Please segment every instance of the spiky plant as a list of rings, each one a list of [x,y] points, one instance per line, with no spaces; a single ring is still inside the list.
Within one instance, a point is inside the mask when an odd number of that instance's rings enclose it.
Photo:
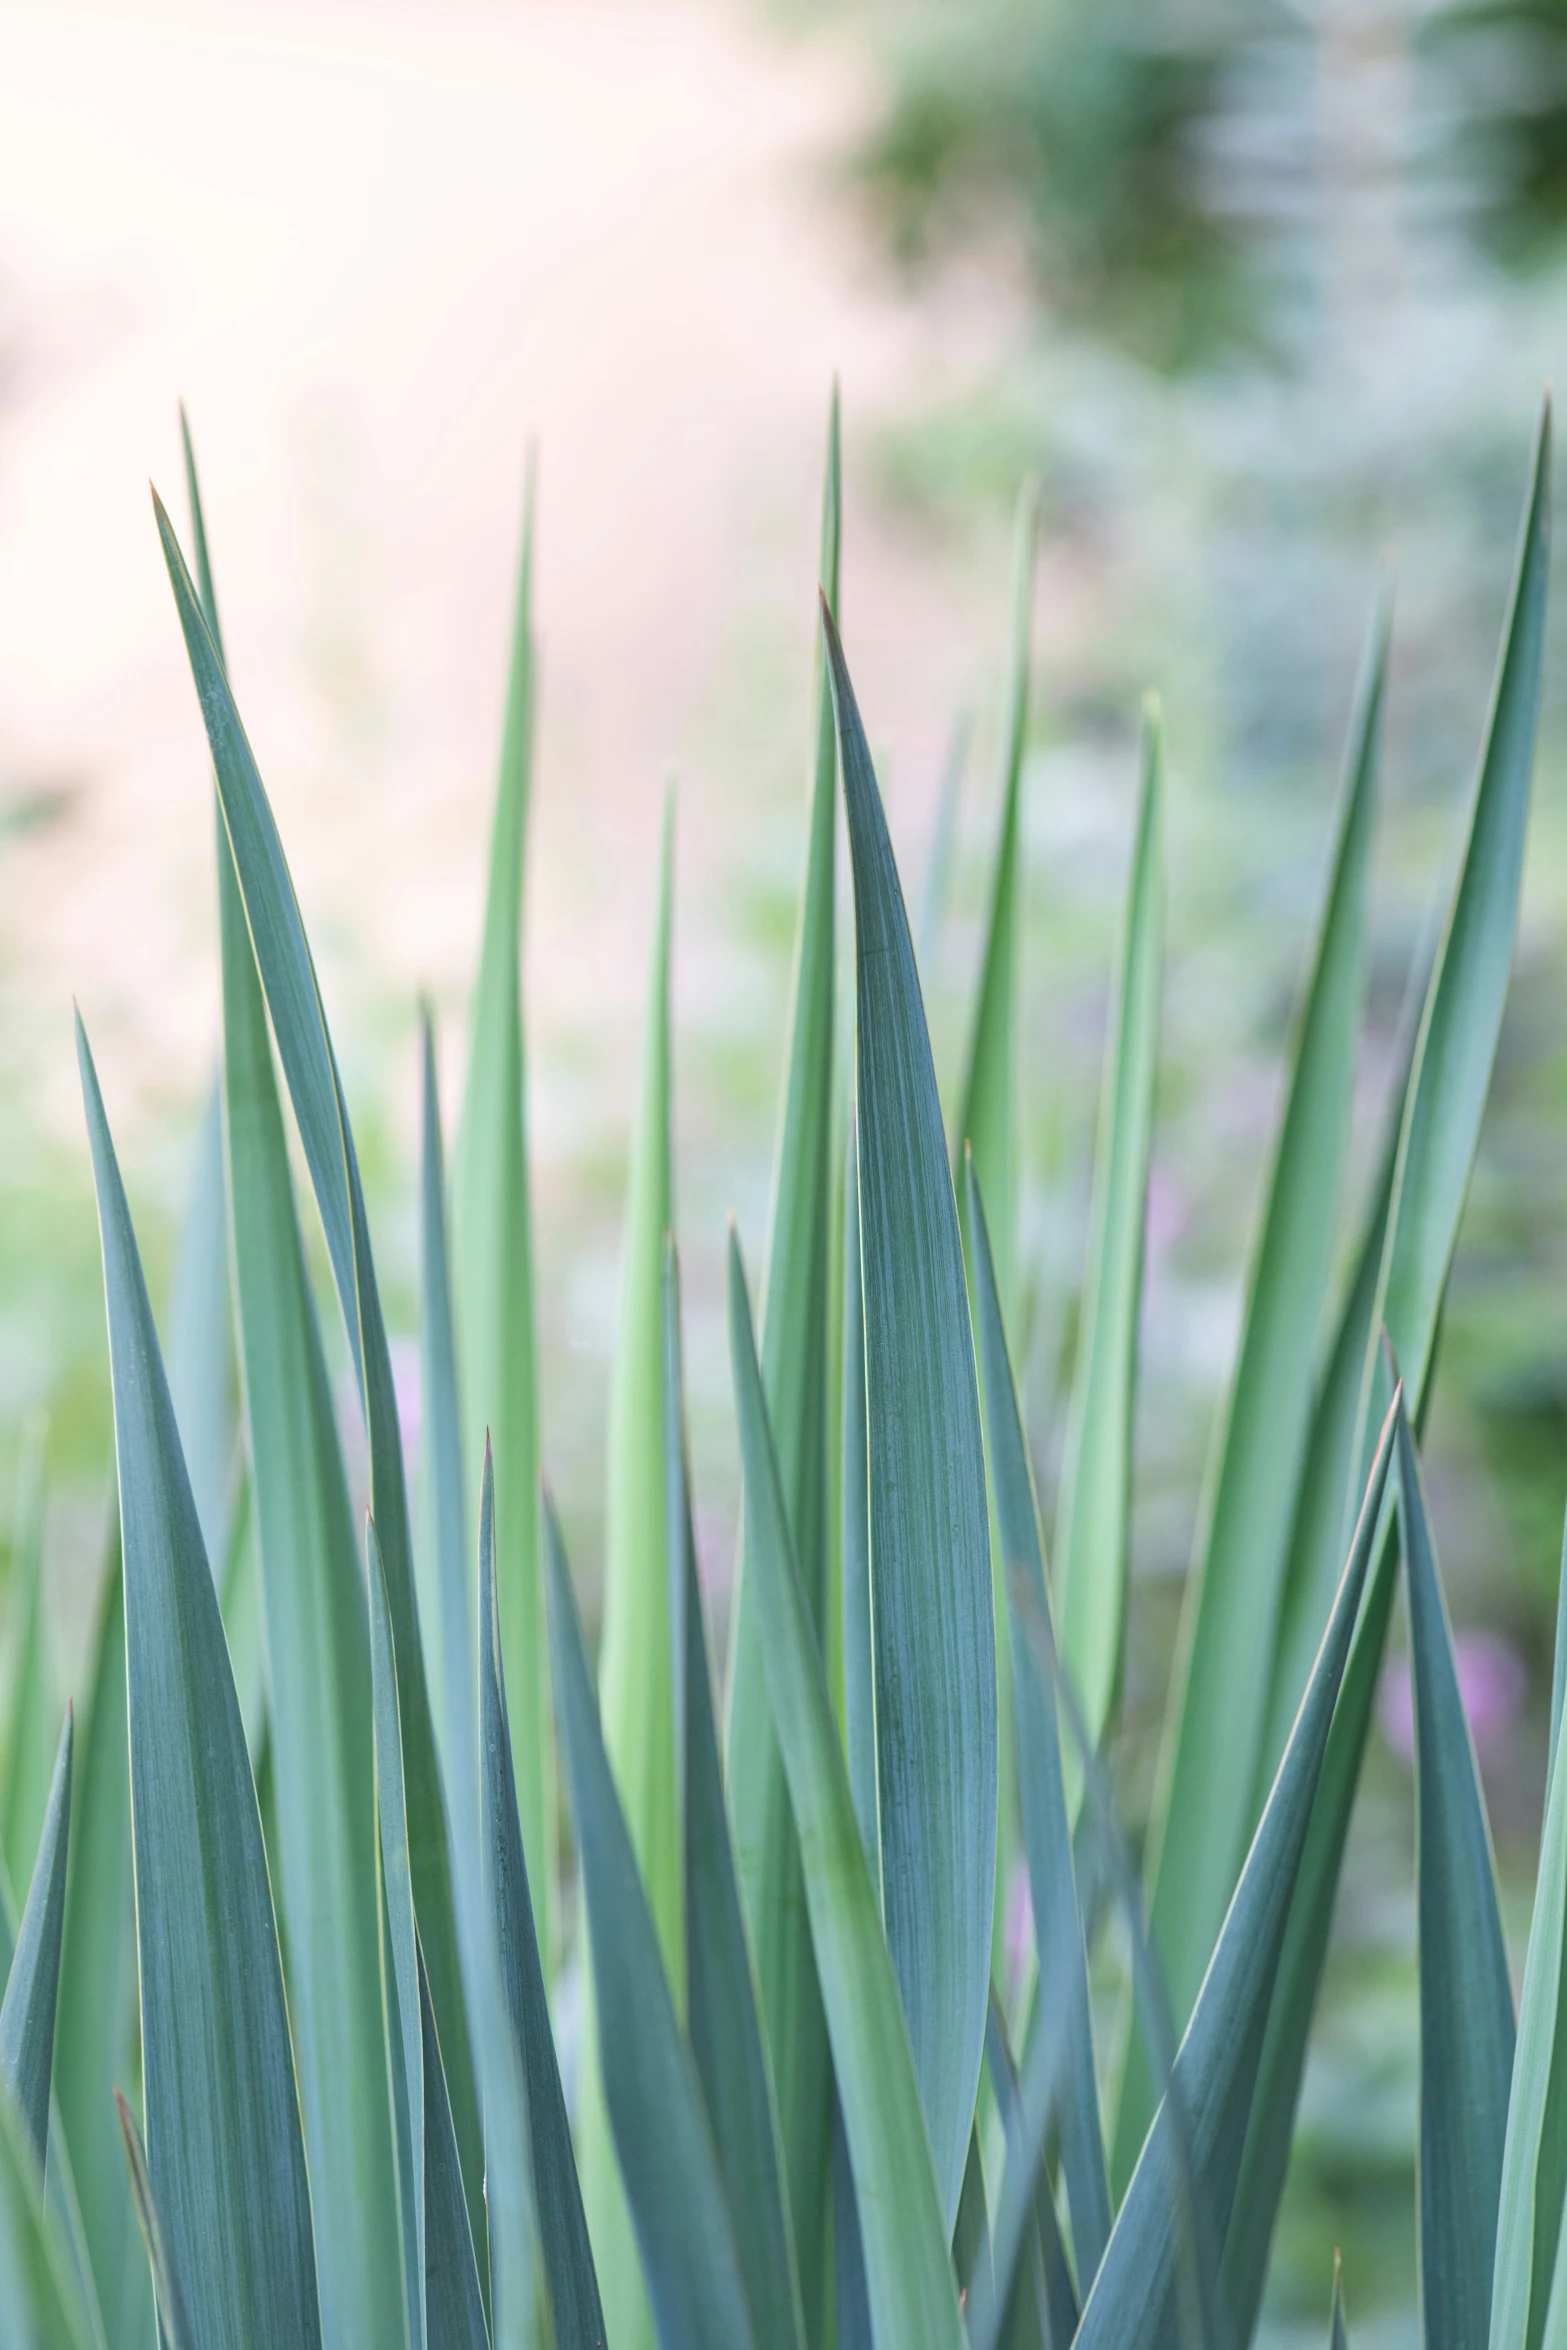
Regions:
[[[156,516],[215,768],[224,1053],[165,1363],[87,1037],[77,1038],[102,1235],[118,1463],[118,1529],[77,1731],[44,1718],[25,1664],[38,1631],[36,1508],[21,1548],[24,1632],[0,1832],[27,1890],[0,2008],[0,2346],[308,2350],[660,2343],[663,2350],[1063,2350],[1244,2343],[1255,2322],[1400,1555],[1408,1593],[1417,1735],[1423,2325],[1433,2350],[1536,2350],[1566,2323],[1567,1778],[1553,1766],[1517,2044],[1486,1821],[1415,1453],[1512,957],[1542,668],[1550,439],[1543,419],[1465,848],[1370,1211],[1331,1296],[1361,997],[1388,626],[1373,624],[1173,1681],[1144,1913],[1104,1771],[1123,1651],[1134,1379],[1159,1020],[1163,888],[1159,719],[1148,714],[1053,1563],[1048,1563],[1008,1334],[1018,1308],[1020,809],[1035,521],[1024,501],[995,877],[957,1133],[945,1131],[900,881],[837,628],[837,410],[829,442],[805,876],[760,1316],[731,1231],[728,1316],[745,1501],[726,1736],[721,1732],[694,1556],[670,1167],[670,835],[666,826],[610,1415],[604,1645],[596,1689],[540,1459],[518,957],[534,675],[526,543],[449,1247],[441,1121],[426,1027],[422,1177],[425,1522],[417,1545],[353,1123],[284,850],[231,690],[192,466],[193,578],[161,504]],[[290,1159],[287,1097],[343,1322],[368,1444],[369,1517],[356,1530]],[[1096,2045],[1088,1966],[1104,1914],[1123,1915],[1135,1983],[1125,2049]],[[834,1070],[835,830],[842,786],[856,941],[853,1069]],[[995,1963],[995,1885],[1018,1843],[1032,1894],[1033,1948],[1021,1998]],[[557,1748],[583,1893],[580,1947],[564,1952],[554,1895]],[[551,2001],[563,1967],[579,1968],[588,2014],[572,2097],[558,2068]],[[244,1405],[237,1498],[221,1419],[224,1286],[232,1282]]]

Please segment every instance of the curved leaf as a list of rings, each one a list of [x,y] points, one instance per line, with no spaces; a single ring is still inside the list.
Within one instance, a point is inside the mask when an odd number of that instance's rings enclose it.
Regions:
[[[78,1022],[78,1048],[97,1188],[108,1310],[122,1532],[145,2095],[153,2188],[198,2334],[229,2345],[320,2342],[312,2224],[282,1978],[257,1805],[219,1612],[182,1456],[125,1196],[84,1031]]]
[[[1161,748],[1158,717],[1150,706],[1144,718],[1142,782],[1121,947],[1119,984],[1105,1059],[1087,1277],[1069,1418],[1054,1567],[1061,1653],[1096,1746],[1107,1728],[1120,1671],[1126,1582],[1133,1401],[1142,1282],[1145,1205],[1156,1079],[1163,929]]]
[[[1421,2309],[1426,2338],[1457,2350],[1483,2350],[1488,2333],[1504,2143],[1515,2042],[1514,2016],[1488,1821],[1452,1647],[1452,1638],[1409,1423],[1401,1410],[1397,1425],[1398,1473],[1416,1725],[1416,1817],[1421,2031],[1420,2202]]]
[[[786,1770],[799,1839],[806,1897],[859,2216],[865,2282],[875,2340],[905,2350],[961,2350],[964,2336],[920,2091],[895,1971],[881,1927],[818,1645],[795,1560],[771,1436],[737,1238],[731,1229],[729,1264],[730,1337],[743,1475],[746,1543],[759,1610],[769,1698]]]
[[[545,1499],[548,1613],[553,1681],[589,1921],[602,2080],[659,2338],[665,2350],[747,2350],[754,2342],[720,2171],[691,2054],[679,2028],[657,1930],[603,1740],[558,1524]]]
[[[1387,609],[1378,606],[1357,692],[1324,901],[1290,1053],[1288,1090],[1249,1274],[1247,1309],[1205,1516],[1183,1606],[1181,1643],[1169,1698],[1150,1880],[1150,1927],[1178,2028],[1189,2016],[1253,1827],[1251,1803],[1269,1689],[1256,1661],[1272,1653],[1298,1483],[1310,1429],[1317,1336],[1333,1262],[1338,1204],[1353,1095],[1387,644]],[[1154,2100],[1146,2068],[1128,2065],[1118,2126],[1128,2161],[1140,2142]]]
[[[14,2099],[42,2169],[48,2148],[52,2072],[65,1906],[70,1823],[74,1716],[69,1706],[60,1738],[35,1865],[0,2006],[0,2077]]]
[[[818,642],[813,690],[812,776],[804,879],[795,952],[786,1077],[776,1142],[761,1357],[793,1536],[818,1630],[825,1642],[829,1572],[827,1376],[832,1209],[836,807],[836,741],[827,668]],[[774,1736],[742,1550],[734,1612],[727,1741],[728,1794],[741,1882],[772,2059],[805,2308],[822,2308],[830,2091],[826,2035],[801,1887],[799,1859],[782,1764]],[[839,409],[836,385],[830,408],[821,528],[819,583],[833,606],[838,594],[841,489]]]
[[[989,1984],[997,1815],[996,1654],[985,1477],[973,1349],[956,1208],[912,942],[875,775],[835,626],[823,606],[848,818],[856,916],[858,1183],[864,1308],[876,1740],[884,1917],[926,2114],[947,2236],[956,2216],[975,2102]]]

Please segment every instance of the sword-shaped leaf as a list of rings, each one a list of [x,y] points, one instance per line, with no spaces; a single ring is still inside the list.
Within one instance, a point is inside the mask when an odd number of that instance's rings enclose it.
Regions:
[[[191,1189],[179,1239],[167,1318],[165,1356],[176,1417],[209,1560],[216,1566],[225,1556],[233,1429],[229,1393],[229,1282],[221,1083],[215,1079],[205,1104],[198,1135]]]
[[[33,1873],[0,2006],[0,2077],[14,2100],[42,2169],[48,2148],[52,2074],[65,1907],[70,1829],[74,1716],[69,1706],[61,1734]]]
[[[1385,1424],[1329,1627],[1292,1735],[1174,2065],[1174,2080],[1187,2121],[1200,2214],[1219,2244],[1229,2227],[1269,2013],[1329,1735],[1375,1541],[1393,1447],[1393,1426]],[[1107,2350],[1125,2343],[1174,2344],[1178,2328],[1178,2257],[1186,2220],[1168,2095],[1154,2119],[1083,2312],[1076,2350]]]
[[[224,832],[325,1235],[368,1431],[372,1504],[382,1549],[396,1647],[414,1892],[443,2048],[475,2239],[483,2242],[482,2144],[463,2002],[445,1819],[417,1618],[402,1447],[388,1342],[371,1252],[368,1221],[347,1108],[302,919],[277,828],[225,672],[167,515],[155,499],[158,527],[212,755]],[[156,2185],[158,2156],[155,2130],[150,2150]]]
[[[530,456],[525,491],[522,546],[479,963],[471,1005],[468,1067],[452,1173],[452,1257],[466,1460],[477,1456],[479,1430],[489,1430],[499,1464],[501,1486],[496,1534],[503,1662],[513,1704],[514,1771],[542,1953],[551,1966],[555,1859],[555,1806],[540,1568],[538,1405],[521,968],[523,886],[535,719],[536,682],[531,607],[535,475]],[[471,1559],[472,1492],[463,1560]]]
[[[1119,1677],[1124,1623],[1134,1390],[1142,1277],[1146,1193],[1156,1080],[1163,930],[1161,750],[1157,716],[1150,707],[1144,718],[1142,782],[1121,948],[1116,1004],[1106,1049],[1086,1284],[1069,1418],[1055,1563],[1061,1653],[1096,1746],[1105,1734]]]
[[[546,1498],[545,1534],[552,1677],[587,1909],[604,2095],[662,2350],[746,2350],[755,2343],[724,2188],[695,2065],[675,2012],[659,1936],[605,1746],[558,1525]]]
[[[384,1567],[373,1518],[366,1519],[366,1543],[382,1932],[384,1937],[382,1967],[400,2215],[402,2284],[409,2350],[425,2350],[427,2322],[428,2217],[426,2195],[426,2086],[419,1953],[408,1845],[406,1796],[395,1651]]]
[[[480,1532],[479,1706],[482,1862],[486,1898],[496,1937],[504,1997],[524,2077],[542,2260],[559,2350],[601,2350],[605,2329],[546,1993],[515,1789],[499,1624],[498,1576],[493,1531],[493,1463],[487,1447],[481,1489]]]
[[[304,2130],[311,2171],[323,2332],[328,2349],[369,2336],[392,2341],[402,2324],[395,2173],[382,2024],[368,1624],[334,1404],[298,1218],[263,994],[226,829],[215,827],[225,1036],[217,1174],[226,1127],[240,1360],[251,1471],[232,1516],[230,1568],[224,1578],[225,1627],[252,1756],[269,1724],[267,1759],[274,1819],[262,1813],[280,1904]],[[226,1311],[214,1312],[191,1271],[186,1308],[174,1321],[186,1333],[189,1424],[207,1426],[195,1391],[227,1378]],[[186,1256],[227,1293],[223,1206],[205,1199],[210,1173],[206,1143]],[[213,645],[221,645],[200,495],[187,429],[187,471],[205,614]],[[214,1224],[221,1261],[209,1262]]]
[[[427,1536],[434,1587],[431,1620],[450,1823],[460,1866],[473,1867],[477,1855],[478,1759],[474,1669],[474,1616],[469,1594],[470,1556],[463,1488],[462,1441],[447,1225],[444,1159],[431,1011],[427,1004],[422,1010],[421,1313],[421,1412],[427,1497]]]
[[[851,1117],[845,1197],[841,1580],[844,1726],[850,1785],[878,1907],[882,1897],[873,1656],[863,1294],[855,1126]]]
[[[1484,2350],[1489,2324],[1503,2154],[1515,2040],[1515,2023],[1487,1815],[1453,1653],[1452,1638],[1412,1436],[1402,1411],[1397,1426],[1399,1487],[1416,1727],[1416,1798],[1421,2036],[1420,2205],[1421,2307],[1426,2340],[1459,2350]]]
[[[1023,1625],[1014,1625],[1011,1645],[1015,1718],[1023,1819],[1042,1987],[1066,2015],[1065,2094],[1062,2121],[1063,2155],[1079,2276],[1085,2287],[1097,2268],[1110,2232],[1111,2211],[1099,2112],[1084,1936],[1077,1894],[1055,1695],[1049,1667]],[[1051,1623],[1036,1498],[1002,1312],[981,1187],[971,1155],[967,1164],[969,1257],[982,1371],[991,1478],[1009,1602],[1013,1577],[1021,1576],[1032,1596],[1034,1619],[1050,1637]]]
[[[692,1524],[681,1346],[678,1267],[672,1237],[666,1245],[663,1297],[665,1368],[664,1392],[672,1657],[679,1794],[683,1835],[687,1993],[690,2041],[730,2211],[736,2248],[758,2350],[802,2350],[805,2336],[775,2102],[724,1794]],[[820,2172],[806,2183],[813,2205],[825,2203]]]
[[[1177,2028],[1184,2026],[1212,1951],[1253,1826],[1251,1802],[1268,1692],[1257,1659],[1272,1654],[1299,1474],[1310,1430],[1317,1337],[1333,1262],[1340,1188],[1354,1084],[1387,640],[1386,610],[1378,606],[1357,692],[1323,907],[1291,1050],[1289,1086],[1249,1274],[1246,1316],[1201,1535],[1185,1596],[1180,1650],[1168,1708],[1149,1908],[1150,1924]],[[1154,2102],[1146,2066],[1128,2063],[1117,2127],[1126,2164],[1134,2158]]]
[[[312,2222],[281,1970],[257,1805],[219,1611],[182,1455],[125,1195],[87,1042],[78,1022],[78,1048],[97,1188],[107,1297],[122,1532],[144,2078],[152,2182],[199,2336],[230,2345],[317,2344],[320,2338]]]
[[[964,2339],[948,2248],[949,2228],[937,2187],[919,2085],[895,1971],[882,1929],[813,1622],[795,1562],[770,1430],[738,1242],[731,1231],[729,1270],[730,1338],[743,1473],[746,1544],[759,1611],[769,1699],[780,1742],[799,1839],[806,1897],[859,2216],[865,2282],[875,2340],[905,2350],[961,2350]],[[988,1893],[983,1914],[988,1949]]]
[[[7,2087],[0,2083],[0,2340],[21,2350],[103,2350],[103,2341],[79,2293],[69,2252],[54,2213],[46,2204],[44,2180],[27,2127]]]
[[[836,743],[829,681],[818,640],[813,691],[812,773],[804,880],[796,942],[787,1067],[775,1153],[767,1279],[762,1321],[762,1359],[791,1525],[819,1633],[826,1641],[829,1571],[827,1374],[832,1211],[836,804]],[[831,2093],[826,2036],[804,1905],[794,1826],[771,1717],[742,1551],[731,1660],[727,1748],[728,1790],[741,1883],[772,2059],[805,2307],[814,2313],[822,2307]],[[821,528],[819,585],[836,608],[840,542],[840,435],[836,386],[830,409]]]
[[[418,1964],[425,2110],[426,2327],[427,2350],[489,2350],[489,2337],[445,2078],[426,1970],[421,1953]]]
[[[984,1462],[974,1358],[956,1207],[912,942],[876,778],[834,622],[824,606],[854,878],[856,922],[858,1186],[865,1339],[872,1610],[883,1917],[909,2029],[946,2229],[955,2221],[974,2110],[989,1984],[997,1815],[996,1652]]]

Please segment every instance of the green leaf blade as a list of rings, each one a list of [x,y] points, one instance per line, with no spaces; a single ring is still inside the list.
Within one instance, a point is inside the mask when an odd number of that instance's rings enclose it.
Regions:
[[[956,2216],[975,2102],[989,1984],[997,1825],[996,1648],[985,1474],[971,1329],[954,1194],[913,948],[875,775],[835,626],[824,607],[854,879],[856,918],[858,1181],[865,1334],[876,1739],[884,1917],[916,2062],[948,2233]]]
[[[810,1922],[858,2208],[866,2290],[876,2340],[911,2350],[960,2350],[964,2336],[948,2249],[949,2229],[941,2204],[899,1987],[881,1925],[818,1646],[792,1550],[737,1241],[731,1232],[729,1274],[730,1336],[744,1482],[746,1541],[758,1601],[769,1694],[797,1824]]]
[[[48,2148],[51,2087],[66,1894],[75,1717],[68,1707],[58,1747],[36,1860],[0,2008],[0,2076],[16,2103],[42,2169]]]
[[[234,2345],[320,2342],[312,2223],[279,1956],[256,1801],[218,1608],[179,1442],[125,1197],[84,1032],[77,1033],[97,1186],[109,1315],[122,1527],[145,2090],[152,2179],[197,2329],[205,2336]]]

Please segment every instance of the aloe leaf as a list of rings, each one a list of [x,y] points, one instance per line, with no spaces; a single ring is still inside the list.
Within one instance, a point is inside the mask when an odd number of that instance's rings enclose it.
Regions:
[[[43,2175],[36,2159],[28,2128],[6,2086],[0,2083],[0,2340],[21,2350],[103,2350],[103,2341],[81,2299],[54,2215],[46,2205]]]
[[[1561,2258],[1562,2219],[1567,2206],[1567,1776],[1552,1759],[1533,1912],[1524,1972],[1501,2172],[1489,2332],[1490,2350],[1537,2350],[1549,2335],[1554,2341],[1561,2303],[1553,2282],[1567,2267]]]
[[[481,1780],[481,1851],[485,1896],[497,1948],[503,1995],[524,2078],[540,2245],[556,2340],[566,2350],[603,2343],[605,2328],[548,2005],[516,1796],[499,1625],[499,1592],[493,1526],[494,1465],[487,1448],[480,1491],[479,1720]]]
[[[1173,2080],[1187,2123],[1201,2210],[1221,2243],[1230,2223],[1243,2165],[1243,2148],[1286,1934],[1337,1702],[1376,1537],[1393,1448],[1393,1427],[1385,1424],[1323,1647],[1175,2063]],[[1177,2331],[1177,2262],[1183,2227],[1183,2202],[1168,2093],[1154,2119],[1083,2312],[1077,2350],[1105,2350],[1109,2344],[1173,2342]]]
[[[1054,1687],[1047,1664],[1016,1623],[1011,1644],[1018,1765],[1041,1983],[1066,2016],[1066,2105],[1062,2121],[1063,2152],[1079,2277],[1086,2282],[1096,2271],[1110,2232],[1111,2210],[1099,2113],[1083,1926],[1078,1901]],[[990,1469],[1009,1604],[1013,1577],[1021,1576],[1032,1596],[1033,1621],[1052,1637],[1037,1503],[1005,1328],[981,1185],[971,1154],[966,1169],[970,1267],[982,1370]]]
[[[233,1433],[229,1401],[228,1264],[224,1178],[221,1084],[215,1080],[206,1099],[198,1134],[191,1191],[179,1240],[166,1325],[164,1352],[182,1447],[187,1461],[207,1555],[215,1565],[224,1556]]]
[[[844,1228],[844,1291],[841,1579],[844,1726],[850,1784],[863,1845],[879,1909],[881,1894],[881,1869],[873,1655],[863,1293],[861,1265],[856,1132],[850,1123]]]
[[[832,1217],[836,804],[836,741],[829,681],[818,641],[813,690],[812,771],[805,868],[795,952],[786,1076],[775,1151],[767,1277],[762,1320],[762,1362],[792,1530],[817,1628],[825,1644],[829,1574],[828,1365]],[[735,1605],[727,1741],[728,1794],[743,1893],[772,2059],[804,2303],[814,2313],[823,2303],[830,2090],[826,2034],[800,1883],[800,1865],[786,1784],[765,1694],[765,1680],[743,1554]],[[838,594],[841,500],[839,403],[835,385],[830,409],[821,527],[819,584],[833,606]]]
[[[147,2168],[146,2157],[137,2124],[119,2090],[114,2095],[131,2187],[131,2195],[148,2257],[164,2350],[196,2350],[185,2308],[184,2296],[167,2249]]]
[[[408,1843],[406,1794],[395,1648],[384,1566],[373,1518],[365,1522],[379,1852],[384,1995],[401,2229],[402,2284],[409,2350],[425,2350],[427,2240],[425,2071],[419,1953]]]
[[[997,1815],[996,1653],[984,1463],[975,1368],[956,1208],[913,949],[880,796],[836,628],[824,605],[854,879],[856,918],[858,1187],[865,1337],[875,1709],[883,1912],[919,2079],[947,2235],[956,2215],[977,2088],[989,1980]]]
[[[271,1778],[277,1825],[271,1844],[284,1932],[300,2094],[318,2230],[318,2273],[326,2343],[395,2339],[402,2323],[395,2172],[382,2026],[369,1627],[331,1386],[303,1248],[264,1004],[232,858],[220,825],[217,844],[223,977],[225,1099],[239,1341],[253,1500],[236,1514],[236,1536],[258,1582],[251,1704],[262,1705],[260,1620],[270,1661]],[[237,1680],[242,1671],[233,1595],[224,1594]]]
[[[463,1489],[462,1442],[447,1235],[444,1160],[431,1014],[427,1004],[422,1011],[422,1357],[421,1400],[437,1603],[435,1610],[446,1784],[454,1840],[466,1855],[477,1854],[477,1730],[475,1707],[473,1612],[469,1597],[469,1550]]]
[[[108,1572],[104,1577],[77,1763],[60,1971],[60,2006],[72,2027],[58,2036],[54,2070],[57,2105],[74,2165],[79,2201],[99,2300],[116,2343],[137,2339],[136,2310],[146,2287],[130,2256],[131,2215],[125,2167],[114,2135],[111,2090],[126,2075],[137,2032],[135,1929],[132,1886],[124,1607],[117,1517]]]
[[[1421,2306],[1426,2339],[1462,2350],[1484,2350],[1490,2316],[1498,2207],[1515,2038],[1514,2015],[1488,1822],[1453,1653],[1452,1638],[1411,1432],[1402,1411],[1397,1424],[1398,1473],[1416,1722],[1416,1820],[1421,2030],[1420,2201]]]
[[[514,1773],[542,1953],[551,1965],[555,1859],[555,1805],[540,1567],[538,1405],[521,964],[525,840],[530,797],[536,687],[531,607],[536,476],[530,456],[505,715],[490,846],[483,935],[471,1007],[468,1069],[453,1164],[451,1234],[460,1382],[469,1457],[477,1457],[479,1430],[489,1430],[501,1473],[496,1536],[503,1662],[513,1702]]]
[[[78,1048],[97,1188],[107,1297],[120,1492],[145,2094],[153,2185],[198,2334],[230,2345],[320,2342],[312,2223],[282,1978],[257,1806],[217,1603],[183,1460],[125,1195],[85,1034],[78,1023]]]
[[[69,1848],[74,1717],[68,1706],[59,1743],[32,1880],[20,1922],[0,2010],[0,2076],[15,2101],[42,2168],[48,2150],[51,2088]]]
[[[726,1806],[696,1561],[685,1417],[677,1260],[672,1239],[666,1245],[663,1297],[665,1364],[664,1393],[672,1654],[676,1705],[677,1778],[683,1826],[687,1994],[690,2040],[733,2225],[735,2244],[759,2350],[802,2350],[805,2334],[774,2093]],[[820,2172],[806,2184],[814,2206],[824,2204]]]
[[[1421,1424],[1440,1314],[1489,1087],[1513,958],[1538,717],[1548,589],[1550,526],[1551,419],[1548,399],[1540,418],[1500,658],[1457,888],[1428,992],[1401,1135],[1393,1212],[1382,1272],[1379,1317],[1408,1383],[1413,1420]],[[1368,1448],[1374,1364],[1368,1356],[1361,1408],[1365,1444]]]
[[[1085,1292],[1068,1426],[1055,1560],[1060,1650],[1096,1746],[1107,1728],[1119,1676],[1124,1622],[1133,1409],[1147,1183],[1156,1078],[1163,930],[1162,788],[1159,721],[1151,706],[1144,718],[1142,783],[1121,947],[1118,988],[1106,1052]]]
[[[1316,1340],[1331,1271],[1354,1083],[1387,644],[1386,606],[1378,606],[1357,692],[1322,911],[1294,1032],[1287,1094],[1250,1268],[1243,1331],[1183,1612],[1181,1642],[1168,1708],[1149,1907],[1150,1925],[1177,2026],[1187,2019],[1219,1930],[1253,1825],[1250,1807],[1268,1692],[1256,1660],[1272,1653],[1299,1475],[1310,1432]],[[1121,2093],[1132,2154],[1145,2129],[1153,2098],[1146,2068],[1129,2065]]]
[[[663,1413],[662,1266],[664,1236],[673,1223],[669,987],[674,803],[671,793],[665,805],[651,974],[624,1230],[620,1304],[609,1404],[603,1623],[599,1676],[604,1736],[670,1984],[683,1987],[682,1906],[671,1683]],[[648,2307],[628,2206],[615,2155],[591,2016],[584,2028],[577,2115],[583,2189],[609,2332],[619,2350],[634,2350],[648,2338]]]
[[[739,2350],[755,2342],[719,2166],[694,2063],[674,2009],[661,1942],[602,1734],[558,1525],[546,1496],[545,1539],[552,1677],[588,1917],[602,2081],[659,2339],[665,2350]]]
[[[43,1415],[31,1415],[24,1426],[17,1516],[11,1554],[10,1599],[17,1627],[11,1675],[9,1715],[0,1816],[0,1840],[13,1888],[30,1882],[53,1771],[59,1721],[47,1633],[43,1570],[43,1548],[47,1422]]]
[[[731,1230],[729,1269],[730,1339],[743,1474],[746,1548],[758,1605],[769,1700],[780,1742],[800,1844],[806,1899],[858,2209],[866,2288],[875,2340],[905,2350],[960,2350],[964,2337],[948,2249],[950,2230],[937,2186],[917,2074],[892,1959],[883,1934],[812,1618],[795,1560],[770,1429],[738,1241]]]
[[[371,1252],[367,1216],[346,1104],[302,920],[277,829],[224,669],[166,513],[155,499],[158,526],[213,759],[222,824],[325,1235],[366,1419],[372,1503],[385,1564],[397,1658],[415,1901],[447,2067],[475,2241],[483,2242],[482,2145],[463,1999],[445,1819],[417,1619],[402,1448],[388,1344]]]
[[[421,1952],[418,1965],[425,2115],[426,2340],[432,2350],[488,2350],[489,2338],[449,2100],[427,1976]]]

